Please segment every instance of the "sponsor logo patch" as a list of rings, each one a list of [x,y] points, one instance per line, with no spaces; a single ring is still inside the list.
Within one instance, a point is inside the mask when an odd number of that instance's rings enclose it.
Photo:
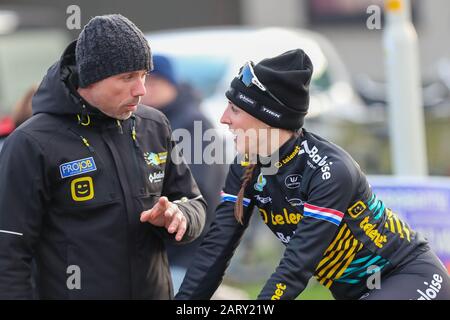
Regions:
[[[361,214],[367,209],[367,206],[361,200],[357,202],[352,206],[348,209],[348,212],[352,218],[356,218]]]
[[[302,176],[299,174],[291,174],[293,175],[288,175],[285,179],[285,183],[286,187],[290,189],[294,189],[300,187],[301,183]]]
[[[165,175],[163,171],[157,171],[159,172],[154,172],[149,175],[149,179],[150,183],[158,183],[162,181]]]
[[[276,288],[272,297],[271,296],[271,300],[280,300],[280,299],[283,295],[286,289],[286,285],[283,283],[277,283],[276,286]]]
[[[87,158],[76,160],[69,162],[61,164],[59,167],[61,178],[65,178],[78,175],[89,172],[97,170],[95,162],[93,158],[94,157],[91,157]]]
[[[239,93],[237,97],[241,100],[253,106],[255,105],[255,101],[247,96],[241,93]]]
[[[382,248],[384,243],[387,242],[387,236],[384,235],[380,233],[377,229],[377,225],[369,223],[369,217],[367,216],[361,221],[360,226],[360,227],[365,233],[373,242],[377,247]]]
[[[299,155],[306,153],[312,161],[313,162],[320,167],[322,174],[322,180],[327,180],[331,178],[331,165],[334,163],[330,161],[327,161],[328,156],[325,156],[319,155],[319,151],[320,152],[316,146],[314,146],[310,149],[307,141],[306,140],[301,143],[304,149],[300,150]],[[308,160],[307,163],[312,169],[316,169],[316,166],[313,164]]]
[[[264,223],[266,224],[277,225],[291,224],[295,225],[299,223],[303,218],[303,215],[299,212],[288,212],[287,208],[282,208],[282,213],[270,212],[270,216],[269,214],[266,210],[262,208],[258,208],[259,211]]]
[[[286,201],[292,206],[295,207],[299,206],[303,206],[305,202],[299,198],[293,198],[289,199],[286,197],[285,196]]]
[[[279,119],[281,116],[282,115],[264,106],[261,109],[262,111],[275,118]]]
[[[148,166],[160,166],[161,164],[165,164],[167,159],[167,151],[163,152],[156,153],[152,152],[145,152],[144,154],[144,158]]]
[[[262,204],[272,203],[270,202],[272,202],[272,198],[270,197],[261,197],[260,195],[256,195],[255,198],[256,200]]]
[[[430,282],[431,283],[429,283],[425,281],[424,283],[426,287],[422,290],[418,289],[416,291],[421,295],[415,300],[429,300],[436,299],[436,298],[442,287],[443,279],[442,275],[437,274],[433,274],[433,276]]]
[[[257,181],[254,185],[254,189],[261,192],[266,184],[267,182],[267,181],[261,173],[260,173],[257,179]]]
[[[286,236],[282,233],[280,232],[276,232],[276,235],[281,242],[285,244],[288,244],[290,242],[291,238],[295,233],[295,231],[293,231],[292,236]]]
[[[80,178],[74,179],[71,183],[71,195],[73,200],[79,202],[86,201],[90,200],[94,198],[94,187],[92,177],[82,177]]]
[[[283,165],[288,163],[300,152],[300,148],[299,146],[295,146],[294,150],[287,156],[280,161],[275,163],[275,167],[278,168],[282,167]]]

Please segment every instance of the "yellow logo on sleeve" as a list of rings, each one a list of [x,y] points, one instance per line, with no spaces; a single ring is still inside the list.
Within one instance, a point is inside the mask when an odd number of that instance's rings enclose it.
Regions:
[[[348,213],[349,213],[351,217],[355,219],[367,209],[367,207],[364,203],[364,202],[360,200],[360,201],[357,202],[348,209]]]
[[[85,201],[93,199],[94,195],[94,190],[92,177],[83,177],[75,179],[71,182],[71,192],[72,198],[73,200],[78,202]]]
[[[282,283],[277,283],[276,286],[276,291],[275,289],[274,294],[271,298],[271,300],[280,300],[280,299],[283,295],[286,289],[286,285]]]
[[[152,152],[145,152],[144,154],[144,158],[148,166],[160,166],[161,164],[165,164],[167,160],[167,151],[163,152],[156,153]]]

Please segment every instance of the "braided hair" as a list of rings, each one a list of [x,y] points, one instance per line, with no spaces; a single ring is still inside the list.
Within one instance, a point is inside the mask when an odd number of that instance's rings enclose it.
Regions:
[[[250,181],[251,181],[256,164],[249,164],[246,168],[243,174],[241,187],[237,195],[237,200],[235,204],[234,210],[234,214],[237,221],[242,225],[243,225],[243,201],[245,189]]]

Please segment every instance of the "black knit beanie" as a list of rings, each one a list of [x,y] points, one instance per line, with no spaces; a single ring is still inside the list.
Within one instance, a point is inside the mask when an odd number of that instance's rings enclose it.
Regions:
[[[81,32],[78,38],[75,51],[77,70],[79,77],[79,86],[84,87],[113,75],[128,72],[140,70],[146,70],[150,71],[152,68],[152,61],[150,47],[141,30],[127,18],[119,14],[97,16],[91,19]]]
[[[226,97],[237,106],[263,122],[271,126],[291,130],[295,130],[301,128],[304,122],[304,118],[307,113],[309,105],[309,86],[313,70],[311,61],[307,54],[301,49],[291,50],[272,58],[268,58],[263,60],[254,66],[255,75],[271,94],[280,101],[276,101],[269,93],[263,91],[253,84],[248,86],[243,83],[238,76],[232,80],[230,88],[226,93]]]

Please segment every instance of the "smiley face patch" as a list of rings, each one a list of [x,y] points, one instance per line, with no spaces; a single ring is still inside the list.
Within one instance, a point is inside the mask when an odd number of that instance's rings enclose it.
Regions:
[[[80,178],[74,179],[71,183],[71,195],[73,200],[78,202],[85,201],[93,199],[94,195],[94,187],[92,177],[82,177]]]

